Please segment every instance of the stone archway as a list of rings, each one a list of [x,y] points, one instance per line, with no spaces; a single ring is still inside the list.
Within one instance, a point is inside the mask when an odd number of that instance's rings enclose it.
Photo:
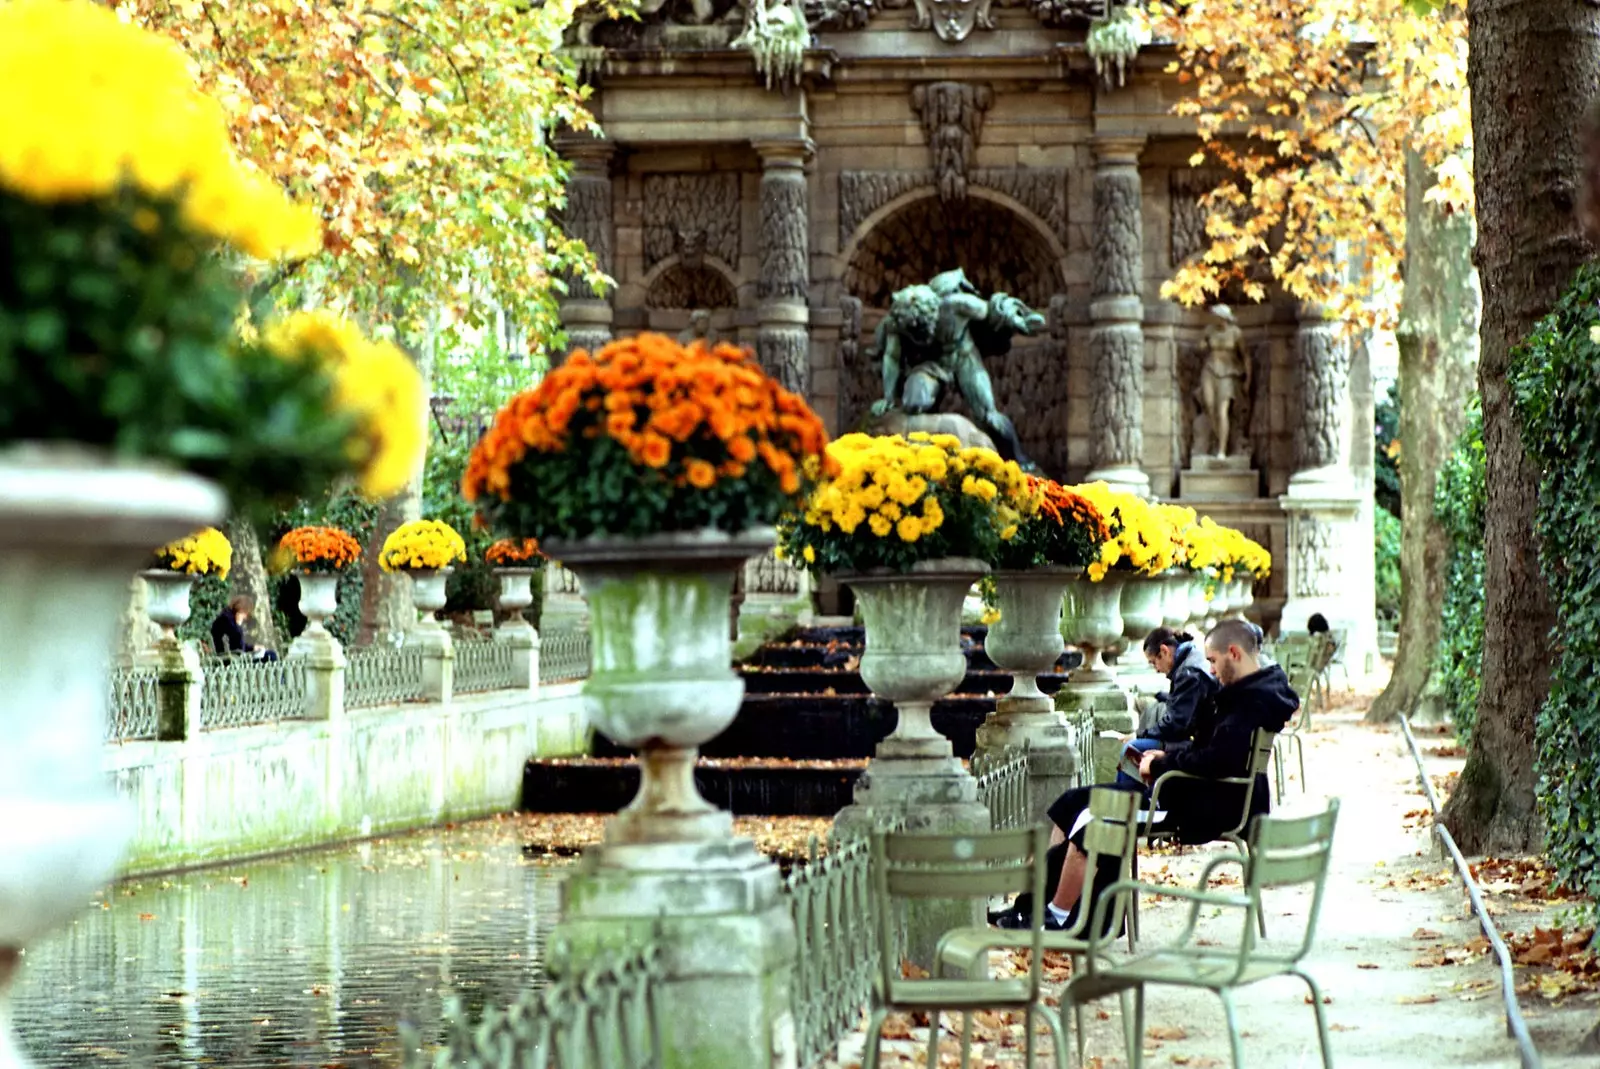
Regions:
[[[865,314],[856,317],[847,308],[846,323],[857,322],[870,329],[897,290],[960,266],[981,293],[1010,292],[1050,318],[1050,330],[1033,339],[1017,339],[1009,355],[988,364],[997,403],[1015,420],[1026,451],[1050,473],[1062,476],[1067,468],[1066,342],[1063,299],[1056,296],[1064,288],[1058,250],[1026,217],[994,199],[972,196],[960,205],[943,203],[930,189],[926,196],[912,198],[882,217],[851,249],[843,280],[850,301],[858,301]],[[863,330],[852,346],[847,338],[841,352],[841,428],[855,428],[881,393],[881,371],[872,354],[872,337]],[[949,411],[966,411],[954,394],[942,406]]]

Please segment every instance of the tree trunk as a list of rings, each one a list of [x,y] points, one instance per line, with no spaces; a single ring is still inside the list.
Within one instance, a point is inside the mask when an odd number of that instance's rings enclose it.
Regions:
[[[1543,837],[1535,805],[1535,719],[1548,690],[1550,657],[1546,645],[1556,618],[1539,567],[1537,545],[1532,533],[1538,474],[1522,450],[1506,376],[1511,349],[1548,309],[1589,252],[1573,215],[1582,165],[1578,125],[1600,81],[1600,7],[1587,0],[1469,0],[1469,79],[1475,147],[1475,185],[1479,231],[1475,258],[1485,296],[1478,381],[1483,409],[1487,483],[1485,539],[1485,635],[1479,715],[1465,769],[1442,817],[1466,854],[1536,850]]]
[[[1449,548],[1448,534],[1433,512],[1434,493],[1440,467],[1448,456],[1464,422],[1464,405],[1477,359],[1478,291],[1471,263],[1473,229],[1470,214],[1446,212],[1422,197],[1435,180],[1417,153],[1407,153],[1407,215],[1405,282],[1398,330],[1401,451],[1399,461],[1402,513],[1400,632],[1395,664],[1387,687],[1374,702],[1365,719],[1377,724],[1417,711],[1439,642]]]
[[[249,622],[252,644],[261,649],[278,649],[278,638],[268,577],[260,542],[254,526],[247,520],[231,516],[224,531],[232,546],[233,555],[230,573],[230,590],[233,595],[246,594],[254,600],[255,608]]]

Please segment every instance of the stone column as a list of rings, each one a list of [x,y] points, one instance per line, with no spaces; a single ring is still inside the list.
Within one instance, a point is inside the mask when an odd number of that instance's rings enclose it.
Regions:
[[[1301,306],[1295,347],[1296,409],[1294,413],[1294,473],[1280,502],[1287,515],[1287,593],[1280,629],[1300,632],[1311,614],[1321,612],[1335,628],[1361,628],[1359,600],[1344,566],[1347,554],[1370,551],[1371,539],[1357,537],[1361,502],[1349,464],[1351,347],[1342,324],[1326,319],[1320,307]],[[1365,611],[1371,615],[1370,597]]]
[[[1092,371],[1091,464],[1088,481],[1100,481],[1141,494],[1149,494],[1150,480],[1143,470],[1143,281],[1141,180],[1138,161],[1145,140],[1131,137],[1098,137],[1093,141],[1094,163],[1093,188],[1094,225],[1090,346]]]
[[[754,143],[762,163],[759,203],[760,213],[757,289],[759,326],[756,351],[765,370],[791,391],[809,398],[810,378],[809,295],[809,192],[804,168],[814,148],[807,138]]]
[[[561,226],[569,237],[581,239],[594,254],[602,270],[609,275],[613,272],[613,190],[610,170],[614,151],[614,144],[586,134],[572,134],[558,140],[558,150],[574,165],[568,182],[567,203],[560,215]],[[596,349],[612,340],[613,310],[608,296],[603,297],[580,278],[568,275],[565,280],[569,289],[559,308],[560,318],[567,333],[569,349]]]

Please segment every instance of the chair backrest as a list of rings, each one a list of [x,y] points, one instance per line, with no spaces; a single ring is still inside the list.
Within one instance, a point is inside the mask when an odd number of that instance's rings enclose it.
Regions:
[[[1123,925],[1123,918],[1128,906],[1128,894],[1119,894],[1111,906],[1106,930],[1110,935],[1094,932],[1084,935],[1092,919],[1093,903],[1088,900],[1099,858],[1109,856],[1118,857],[1118,880],[1132,879],[1132,866],[1138,840],[1137,830],[1138,797],[1135,793],[1106,787],[1095,787],[1090,790],[1089,805],[1090,820],[1085,828],[1084,842],[1088,880],[1082,892],[1075,922],[1066,934],[1071,937],[1083,939],[1092,946],[1114,942]]]
[[[1232,830],[1233,835],[1242,834],[1250,822],[1254,795],[1258,776],[1263,775],[1270,765],[1278,733],[1259,727],[1252,733],[1251,748],[1244,777],[1246,784],[1240,821]]]
[[[1040,984],[1042,918],[1048,833],[1042,825],[1029,828],[994,832],[943,834],[877,831],[872,836],[872,870],[878,916],[883,989],[886,996],[899,980],[899,965],[892,950],[896,898],[975,898],[1031,891],[1035,912],[1029,982],[1036,996]]]
[[[1325,886],[1340,801],[1335,797],[1322,812],[1300,817],[1262,816],[1251,830],[1247,869],[1247,886],[1260,909],[1260,890],[1306,884],[1313,884],[1313,896],[1303,940],[1293,957],[1296,961],[1308,952],[1314,937]]]

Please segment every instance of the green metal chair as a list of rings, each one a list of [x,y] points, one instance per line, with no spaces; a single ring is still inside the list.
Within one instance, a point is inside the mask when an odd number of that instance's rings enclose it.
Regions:
[[[1273,768],[1275,776],[1276,799],[1281,802],[1285,793],[1287,780],[1284,763],[1289,750],[1293,749],[1298,762],[1302,793],[1305,789],[1306,777],[1302,732],[1309,729],[1314,711],[1320,711],[1316,671],[1309,656],[1291,670],[1286,668],[1291,687],[1301,699],[1299,711],[1275,740]]]
[[[1133,1028],[1127,1029],[1129,1069],[1142,1069],[1145,987],[1152,984],[1206,988],[1218,993],[1227,1019],[1233,1067],[1241,1069],[1243,1062],[1232,991],[1266,978],[1294,974],[1306,983],[1315,1015],[1323,1068],[1333,1069],[1322,995],[1314,979],[1299,964],[1311,948],[1321,906],[1339,804],[1335,798],[1324,812],[1301,818],[1262,817],[1252,829],[1249,855],[1223,855],[1210,860],[1194,889],[1146,886],[1130,881],[1126,888],[1113,886],[1113,890],[1171,895],[1190,902],[1188,922],[1177,941],[1157,951],[1112,964],[1086,956],[1086,970],[1072,978],[1063,994],[1063,1004],[1134,991]],[[1312,901],[1303,937],[1296,949],[1286,954],[1262,953],[1256,946],[1252,916],[1261,913],[1261,890],[1312,883]],[[1236,947],[1201,946],[1194,938],[1201,905],[1241,910],[1239,938]],[[1212,874],[1221,864],[1240,863],[1245,871],[1243,893],[1225,893],[1208,890]],[[1097,915],[1114,897],[1105,894],[1095,908]]]
[[[988,957],[990,950],[1028,948],[1038,944],[1047,950],[1061,951],[1071,955],[1076,973],[1079,959],[1088,954],[1103,953],[1117,941],[1116,933],[1125,919],[1129,894],[1121,893],[1105,928],[1089,928],[1090,910],[1080,905],[1075,923],[1065,931],[1033,932],[986,927],[953,929],[943,936],[936,947],[936,973],[954,972],[969,978],[988,975]],[[1118,856],[1118,882],[1131,881],[1133,858],[1137,841],[1138,795],[1133,792],[1097,787],[1090,792],[1090,821],[1085,830],[1086,872],[1092,877],[1100,857]],[[1081,1004],[1074,1007],[1079,1063],[1084,1064],[1084,1033]],[[1125,998],[1124,1021],[1131,1020]],[[1066,1006],[1063,1002],[1063,1025]]]
[[[929,1065],[937,1065],[940,1011],[962,1011],[961,1067],[967,1069],[970,1058],[970,1013],[981,1008],[1023,1010],[1026,1036],[1026,1065],[1034,1065],[1034,1014],[1042,1014],[1053,1036],[1056,1069],[1067,1069],[1066,1047],[1058,1019],[1041,1002],[1045,860],[1049,835],[1042,826],[1022,830],[952,835],[874,832],[872,867],[879,929],[881,971],[874,992],[866,1040],[864,1069],[877,1069],[882,1028],[889,1011],[926,1012],[929,1017]],[[1024,892],[1033,893],[1034,925],[1027,947],[1031,951],[1027,975],[1011,979],[902,979],[895,947],[895,898],[971,898]]]
[[[1223,784],[1242,785],[1245,789],[1240,819],[1233,828],[1216,837],[1229,842],[1242,854],[1248,856],[1249,846],[1244,834],[1251,819],[1251,810],[1257,777],[1267,771],[1275,749],[1277,733],[1258,728],[1253,734],[1246,774],[1241,777],[1210,779],[1179,771],[1170,771],[1157,778],[1152,788],[1149,809],[1151,813],[1159,811],[1162,787],[1168,782],[1184,779]],[[1178,838],[1177,831],[1146,824],[1145,829],[1146,840],[1152,842]],[[1133,895],[1130,904],[1129,942],[1131,951],[1138,937],[1138,897]],[[1266,938],[1264,912],[1257,910],[1256,917],[1261,937]]]

